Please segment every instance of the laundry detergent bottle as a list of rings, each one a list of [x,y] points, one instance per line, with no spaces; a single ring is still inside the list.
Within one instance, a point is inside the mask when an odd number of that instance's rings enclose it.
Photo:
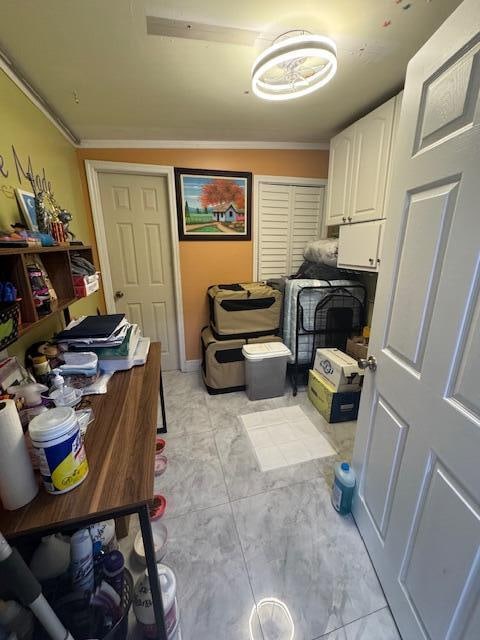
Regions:
[[[335,464],[335,473],[332,491],[332,506],[342,515],[350,514],[354,488],[356,483],[355,473],[347,462],[343,462]]]

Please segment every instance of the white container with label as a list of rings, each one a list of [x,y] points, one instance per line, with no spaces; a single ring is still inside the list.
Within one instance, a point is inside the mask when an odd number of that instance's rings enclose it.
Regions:
[[[327,382],[331,384],[336,392],[352,392],[360,390],[360,384],[365,372],[360,369],[356,360],[350,356],[335,348],[320,348],[316,350],[316,355],[314,363],[314,370],[318,372]]]
[[[74,410],[70,407],[57,407],[37,416],[30,422],[29,431],[33,447],[36,451],[40,470],[45,488],[50,494],[63,494],[75,488],[85,479],[88,473],[88,464],[78,422]]]
[[[140,578],[135,585],[133,607],[134,613],[138,622],[142,626],[143,635],[147,638],[157,638],[157,632],[149,580],[147,570]],[[158,563],[157,568],[163,603],[165,625],[168,638],[171,639],[177,630],[179,617],[178,612],[178,605],[176,597],[176,579],[172,570],[164,564]]]

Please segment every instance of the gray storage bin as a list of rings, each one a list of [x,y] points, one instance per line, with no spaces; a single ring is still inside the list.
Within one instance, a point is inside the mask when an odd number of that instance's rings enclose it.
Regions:
[[[246,394],[250,400],[258,400],[282,396],[284,392],[287,362],[291,352],[283,343],[275,342],[270,342],[261,344],[248,344],[243,346],[242,350],[245,360]]]

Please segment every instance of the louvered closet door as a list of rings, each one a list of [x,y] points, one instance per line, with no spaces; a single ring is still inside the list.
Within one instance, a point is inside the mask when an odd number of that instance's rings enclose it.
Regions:
[[[303,262],[303,252],[306,244],[310,241],[321,236],[323,219],[324,188],[305,186],[291,186],[292,214],[292,220],[290,273],[296,272]]]
[[[263,280],[284,275],[288,272],[290,261],[290,211],[291,207],[290,200],[291,187],[287,185],[261,183],[259,197],[259,227],[258,260],[259,279]]]
[[[297,271],[303,260],[303,251],[307,242],[321,236],[323,220],[324,187],[265,183],[260,183],[259,192],[259,210],[258,275],[260,280],[289,275]]]

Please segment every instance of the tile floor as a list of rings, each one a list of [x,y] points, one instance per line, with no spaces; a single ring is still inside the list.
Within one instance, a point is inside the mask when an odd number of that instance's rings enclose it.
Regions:
[[[168,498],[167,512],[162,521],[169,531],[168,549],[164,560],[176,573],[183,640],[397,640],[399,636],[365,549],[351,516],[343,519],[331,508],[330,495],[333,462],[337,459],[350,459],[356,423],[327,424],[301,391],[295,399],[290,393],[281,398],[251,403],[244,393],[208,396],[197,373],[167,372],[164,376],[168,426],[166,454],[169,462],[165,474],[156,480],[156,490]],[[333,458],[317,459],[261,472],[244,428],[237,416],[294,405],[299,405],[318,430],[339,454]],[[130,539],[121,543],[127,550],[136,532],[136,525],[131,527]]]
[[[335,456],[336,452],[325,437],[320,432],[306,415],[299,405],[254,412],[239,416],[245,428],[261,471],[268,471],[279,468],[293,465],[315,459]]]

